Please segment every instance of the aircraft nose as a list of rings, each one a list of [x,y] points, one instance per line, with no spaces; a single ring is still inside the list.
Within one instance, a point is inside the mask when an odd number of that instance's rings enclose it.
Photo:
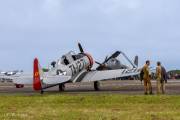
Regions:
[[[94,63],[94,62],[93,58],[90,54],[86,53],[85,54],[88,58],[90,62],[90,67],[92,67]]]

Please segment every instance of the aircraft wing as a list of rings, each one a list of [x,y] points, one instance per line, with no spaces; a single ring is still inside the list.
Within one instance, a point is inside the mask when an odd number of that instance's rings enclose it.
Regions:
[[[51,85],[56,84],[64,83],[69,81],[71,78],[71,76],[55,75],[57,76],[48,76],[44,77],[42,82],[45,84]]]
[[[66,82],[70,80],[71,78],[70,76],[56,75],[50,75],[46,74],[48,75],[41,76],[41,82],[44,84],[58,84]],[[31,74],[23,74],[19,75],[7,76],[6,75],[0,76],[2,78],[8,79],[12,79],[14,84],[25,84],[23,85],[29,84],[33,84],[33,75]]]
[[[51,84],[49,85],[54,84],[58,84],[67,82],[72,78],[69,76],[56,76],[58,75],[54,76],[46,75],[48,76],[46,76],[42,78],[41,77],[41,82],[44,84],[48,84],[46,85]],[[6,77],[12,79],[13,79],[13,83],[18,84],[33,84],[33,76],[32,75],[26,76],[28,75],[20,75],[22,76],[10,77]]]
[[[111,70],[99,71],[92,71],[86,74],[84,78],[83,78],[81,82],[90,82],[99,81],[111,79],[116,78],[121,78],[133,76],[138,75],[141,73],[137,71],[130,71],[123,69],[125,70],[119,69],[115,70]]]

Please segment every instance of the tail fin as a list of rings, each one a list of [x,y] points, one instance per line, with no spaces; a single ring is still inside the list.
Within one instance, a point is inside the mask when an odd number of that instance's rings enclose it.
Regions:
[[[139,62],[138,57],[139,56],[135,56],[134,63],[138,68],[138,66]]]
[[[34,90],[41,90],[42,88],[40,75],[39,64],[38,60],[36,57],[34,60],[34,66],[33,79],[33,86]]]

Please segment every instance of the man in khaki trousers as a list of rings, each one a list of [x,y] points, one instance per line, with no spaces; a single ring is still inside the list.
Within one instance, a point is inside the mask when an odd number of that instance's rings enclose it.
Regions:
[[[161,62],[157,62],[156,72],[157,84],[157,94],[164,94],[165,92],[165,81],[163,75],[162,69]]]
[[[152,90],[151,77],[149,68],[150,64],[150,62],[151,61],[147,60],[145,65],[143,66],[142,71],[143,69],[143,73],[144,87],[144,93],[146,96],[149,92],[149,94],[153,94]]]

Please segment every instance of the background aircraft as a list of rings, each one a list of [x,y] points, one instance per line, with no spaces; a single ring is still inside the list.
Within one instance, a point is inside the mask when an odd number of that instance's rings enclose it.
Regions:
[[[4,72],[6,71],[0,71],[0,82],[12,82],[12,79],[7,77],[8,76],[10,76],[19,75],[23,73],[22,69],[21,71],[17,70],[13,70],[15,71],[10,71]]]
[[[23,73],[23,70],[19,71],[20,70],[15,70],[13,71],[5,71],[7,72],[3,71],[0,71],[0,76],[5,76],[3,75],[8,76],[13,76],[14,75]]]
[[[138,56],[135,56],[134,62],[131,61],[126,55],[126,54],[121,51],[117,51],[109,57],[107,56],[104,61],[104,62],[101,63],[96,61],[96,62],[99,66],[95,69],[98,70],[106,70],[104,69],[108,70],[121,69],[139,68],[138,67]],[[122,62],[116,57],[120,56],[121,54],[125,59],[126,60],[130,63],[131,67],[127,66],[128,65],[122,64]]]
[[[24,72],[21,70],[22,71],[16,70],[12,71],[0,71],[0,82],[12,82],[13,81],[11,77],[10,79],[9,76],[13,76],[22,74]]]

